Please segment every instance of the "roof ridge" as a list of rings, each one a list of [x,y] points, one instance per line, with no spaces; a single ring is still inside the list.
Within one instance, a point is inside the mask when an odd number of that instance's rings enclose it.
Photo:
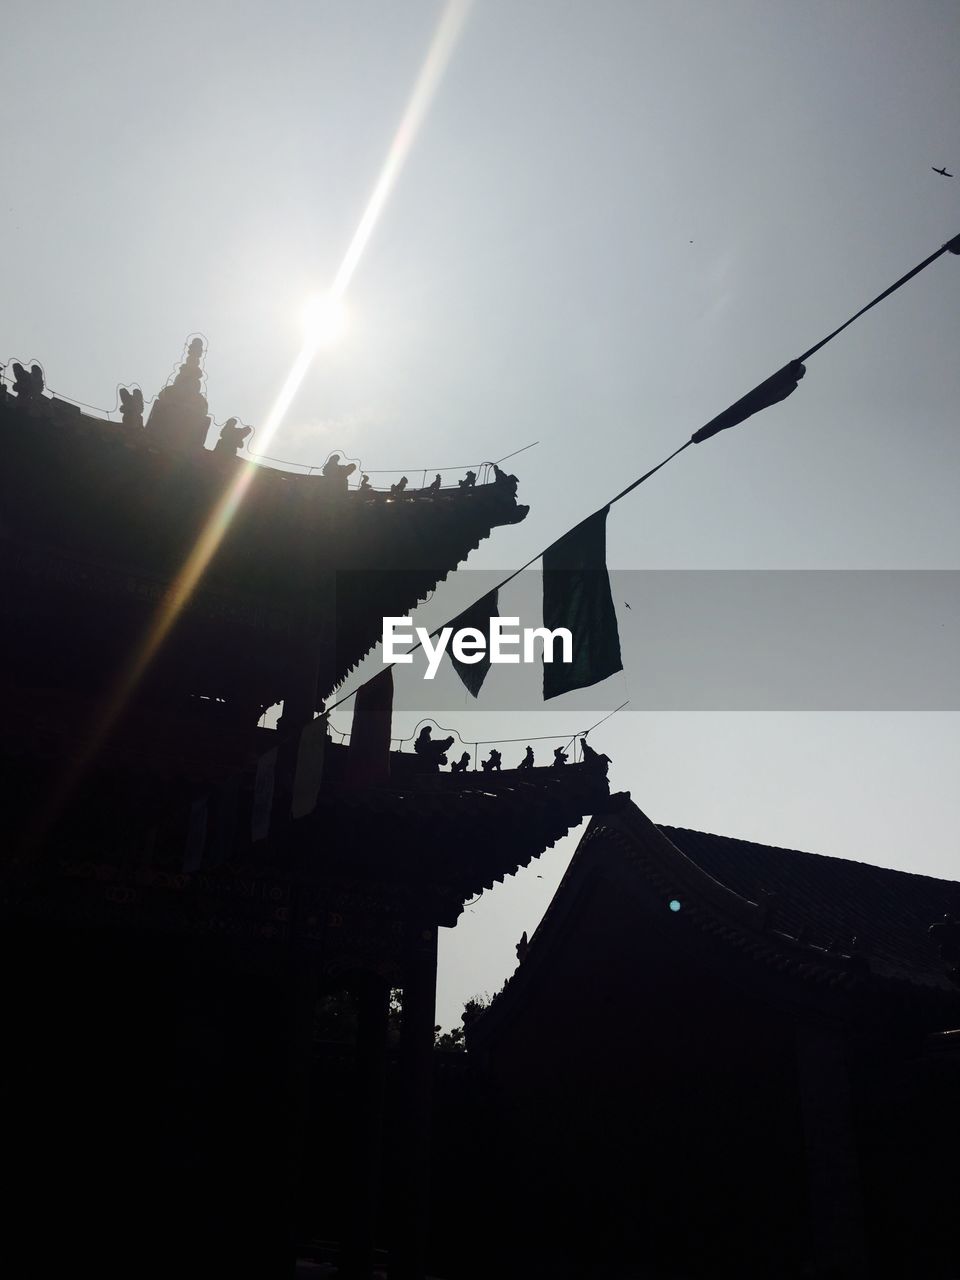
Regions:
[[[696,828],[688,828],[662,823],[654,823],[658,830],[668,835],[673,832],[683,835],[698,836],[732,845],[745,845],[755,849],[766,850],[845,865],[854,865],[894,876],[926,881],[941,885],[956,885],[960,890],[960,881],[932,875],[884,866],[857,858],[849,858],[833,854],[826,854],[735,836],[725,835]]]

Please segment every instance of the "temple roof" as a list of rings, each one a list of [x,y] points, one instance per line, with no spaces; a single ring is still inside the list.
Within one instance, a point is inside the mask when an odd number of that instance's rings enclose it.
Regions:
[[[593,929],[618,930],[620,954],[636,954],[636,965],[671,964],[680,947],[690,965],[706,974],[722,974],[741,987],[755,985],[766,1000],[781,998],[785,1003],[837,1001],[848,1011],[899,1008],[934,1026],[955,1024],[960,1011],[960,990],[941,956],[929,926],[960,910],[960,883],[700,832],[656,825],[625,795],[612,797],[608,811],[594,817],[515,974],[474,1031],[480,1041],[510,1012],[520,1013],[539,982],[550,981],[551,958],[563,954],[569,966],[573,922],[590,915]],[[617,921],[592,918],[611,894],[622,907]],[[584,953],[578,965],[590,967],[592,957]]]
[[[960,883],[849,860],[666,826],[658,829],[694,864],[748,901],[767,904],[768,927],[786,937],[801,939],[812,948],[832,949],[867,958],[872,974],[947,989],[948,984],[926,929],[943,915],[960,909]]]
[[[99,419],[69,403],[39,395],[27,403],[5,393],[0,399],[0,438],[4,453],[2,489],[3,589],[14,613],[22,613],[20,681],[42,686],[53,671],[62,687],[96,687],[143,635],[199,546],[211,552],[154,666],[155,684],[211,697],[245,697],[265,705],[284,699],[287,670],[311,648],[318,654],[319,705],[380,638],[383,614],[407,614],[497,526],[521,521],[528,510],[515,502],[516,482],[500,473],[495,483],[388,492],[350,488],[345,474],[297,475],[236,457],[231,452],[174,446],[157,430]],[[74,638],[68,650],[61,643],[66,632]],[[336,614],[336,631],[323,623]]]
[[[120,843],[73,836],[40,882],[18,883],[14,895],[19,912],[62,922],[171,933],[208,934],[240,941],[290,942],[322,952],[331,967],[390,964],[397,944],[396,929],[410,920],[453,927],[466,901],[529,863],[590,814],[602,811],[610,801],[604,761],[492,774],[418,773],[412,755],[406,754],[395,784],[372,788],[339,780],[348,750],[329,745],[332,781],[322,783],[314,812],[296,821],[289,818],[289,794],[275,803],[268,838],[251,842],[254,789],[249,774],[237,788],[212,791],[204,797],[203,835],[191,854],[192,811],[185,807],[152,810],[145,795],[139,826],[133,813]]]
[[[312,828],[320,834],[317,845],[331,872],[336,858],[354,873],[391,874],[391,868],[411,882],[441,886],[457,906],[448,922],[452,925],[462,903],[527,865],[592,814],[605,810],[610,801],[605,764],[585,763],[498,772],[418,773],[407,768],[414,759],[410,754],[393,753],[394,776],[389,787],[355,788],[344,782],[324,782],[314,815],[302,821],[300,839],[310,845]],[[336,755],[346,756],[347,748],[328,747],[333,777],[337,777]]]

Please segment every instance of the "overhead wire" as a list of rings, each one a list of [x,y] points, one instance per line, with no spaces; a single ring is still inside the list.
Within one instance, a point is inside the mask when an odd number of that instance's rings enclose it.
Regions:
[[[803,376],[802,363],[818,352],[859,318],[895,292],[947,252],[960,256],[960,233],[914,267],[796,359],[790,362],[770,378],[764,380],[731,407],[741,405],[767,384],[793,367],[800,366],[798,378]],[[724,428],[717,426],[707,434],[709,428],[725,415],[721,414],[700,429],[664,459],[618,493],[605,504],[577,523],[567,533],[599,515],[653,476],[692,444],[701,442]],[[501,589],[543,557],[559,539],[554,539],[551,543],[481,596],[479,601]],[[326,714],[353,696],[375,677],[371,677],[325,708]],[[402,656],[407,657],[422,647],[424,642],[419,641]],[[437,628],[425,638],[432,639],[439,635],[449,622]],[[728,425],[735,425],[760,409],[751,409],[743,418],[736,419]],[[384,664],[384,671],[396,664]],[[461,609],[457,616],[466,611]]]
[[[541,441],[533,441],[496,460],[473,461],[467,464],[450,464],[439,467],[432,465],[372,469],[363,467],[360,457],[348,459],[357,463],[357,470],[368,475],[399,475],[409,471],[437,472],[441,473],[493,467],[539,445]],[[242,448],[248,460],[255,463],[270,462],[284,467],[299,468],[308,474],[320,470],[335,452],[341,457],[350,457],[344,449],[331,450],[322,463],[312,464],[252,452],[249,446],[255,437],[256,428],[252,426],[250,439]],[[56,399],[99,414],[111,422],[122,414],[119,398],[119,389],[140,388],[137,382],[118,383],[116,405],[112,410],[93,405],[62,393],[47,384],[44,374],[44,390]],[[15,385],[12,375],[7,372],[15,362],[27,367],[37,365],[43,370],[42,362],[37,360],[25,361],[11,356],[6,362],[0,363],[0,379],[12,389]],[[144,399],[144,417],[157,399],[156,395]],[[227,420],[222,422],[211,416],[211,427],[221,429]],[[178,365],[163,386],[172,385]],[[242,425],[246,425],[242,419],[232,415]]]

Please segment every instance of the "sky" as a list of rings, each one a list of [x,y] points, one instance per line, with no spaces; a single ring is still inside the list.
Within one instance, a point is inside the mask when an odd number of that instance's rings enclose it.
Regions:
[[[933,164],[960,175],[960,10],[952,3],[623,0],[478,0],[467,6],[449,58],[349,284],[345,337],[315,360],[268,449],[251,447],[292,464],[319,465],[334,448],[378,471],[418,474],[498,458],[537,440],[514,464],[528,520],[493,533],[469,566],[507,571],[521,564],[960,230],[960,181],[932,173]],[[177,367],[187,334],[207,337],[206,388],[213,417],[263,426],[301,344],[303,303],[333,281],[386,159],[446,6],[438,0],[342,0],[67,4],[39,0],[6,25],[0,58],[7,181],[0,210],[4,256],[0,359],[40,360],[52,390],[108,411],[129,382],[153,396]],[[686,453],[610,513],[608,559],[617,570],[960,569],[960,258],[947,255],[810,361],[806,378],[790,400]],[[952,878],[958,875],[960,714],[944,711],[627,711],[600,727],[591,741],[612,757],[611,780],[655,820]],[[576,845],[571,837],[467,908],[457,929],[442,932],[437,1020],[453,1026],[467,997],[496,991],[515,965],[514,943],[535,927]],[[584,708],[484,713],[482,700],[454,718],[465,739],[570,734],[592,722]],[[650,674],[628,669],[597,696],[597,720]],[[644,622],[621,611],[621,628]]]

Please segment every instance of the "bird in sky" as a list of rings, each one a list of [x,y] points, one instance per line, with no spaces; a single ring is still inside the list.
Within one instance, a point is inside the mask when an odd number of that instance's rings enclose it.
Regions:
[[[930,166],[934,172],[943,176],[952,178],[954,175],[946,170],[945,167],[938,168],[934,166]]]
[[[632,611],[631,605],[629,604],[630,603],[625,601],[624,604],[627,609]]]

